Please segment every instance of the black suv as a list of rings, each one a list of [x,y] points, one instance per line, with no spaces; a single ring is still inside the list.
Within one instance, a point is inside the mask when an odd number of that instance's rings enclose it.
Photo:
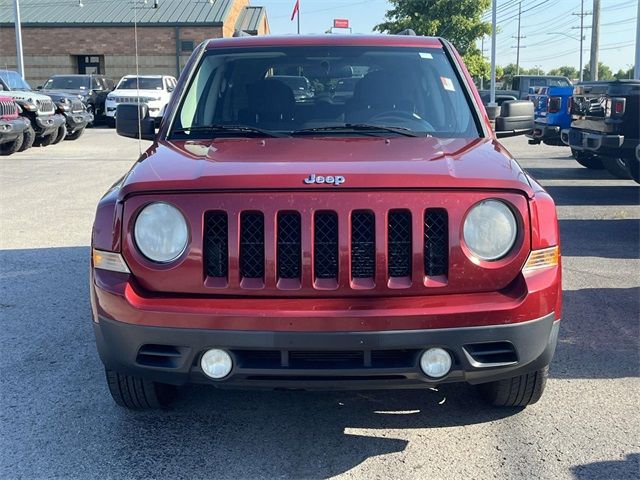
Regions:
[[[572,119],[571,128],[562,132],[563,141],[570,145],[572,149],[599,157],[606,169],[619,178],[632,178],[640,184],[639,172],[640,116],[640,80],[617,80],[613,81],[587,83],[576,86],[571,101],[571,109]]]
[[[114,88],[114,81],[102,75],[86,74],[75,74],[73,75],[55,75],[49,78],[38,90],[48,95],[53,95],[57,93],[62,93],[75,95],[82,100],[85,105],[88,112],[93,114],[96,120],[101,119],[105,116],[105,101],[107,96]]]

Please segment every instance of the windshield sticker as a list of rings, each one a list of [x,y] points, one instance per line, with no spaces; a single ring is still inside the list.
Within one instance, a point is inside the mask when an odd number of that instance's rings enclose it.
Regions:
[[[445,90],[455,92],[455,88],[451,79],[446,77],[440,77],[441,79],[442,84]]]
[[[433,57],[431,53],[425,52],[419,52],[419,56],[424,59],[433,59]]]

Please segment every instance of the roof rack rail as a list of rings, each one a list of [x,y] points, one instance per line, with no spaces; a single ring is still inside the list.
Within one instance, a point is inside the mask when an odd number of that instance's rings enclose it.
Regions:
[[[402,35],[415,36],[417,35],[415,31],[413,29],[407,28],[397,33],[396,35]]]

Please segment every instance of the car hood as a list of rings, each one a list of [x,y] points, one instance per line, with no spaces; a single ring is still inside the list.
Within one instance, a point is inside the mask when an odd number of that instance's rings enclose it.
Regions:
[[[148,149],[121,182],[120,196],[151,191],[299,189],[323,189],[333,191],[347,189],[425,189],[429,188],[448,189],[456,188],[518,190],[532,197],[533,191],[522,169],[506,150],[495,140],[486,138],[468,139],[417,138],[397,137],[388,139],[376,137],[346,138],[229,138],[212,140],[159,142]],[[326,176],[343,176],[345,181],[339,186],[324,184],[308,184],[303,181],[311,174]]]
[[[81,97],[83,98],[91,95],[91,91],[79,89],[42,89],[41,92],[48,94],[64,94],[72,96]]]
[[[21,100],[30,102],[34,103],[38,100],[51,100],[51,97],[34,91],[26,91],[13,90],[9,91],[4,91],[1,93],[5,96],[8,96],[17,100]]]
[[[162,90],[152,89],[142,89],[138,90],[132,89],[120,89],[118,90],[113,90],[110,94],[111,96],[120,97],[134,97],[138,95],[143,96],[160,96],[166,93]]]

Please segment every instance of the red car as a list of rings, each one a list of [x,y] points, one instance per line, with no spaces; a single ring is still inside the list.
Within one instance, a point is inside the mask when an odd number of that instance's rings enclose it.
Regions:
[[[144,105],[118,105],[117,128],[121,135],[154,139],[153,144],[126,175],[109,190],[98,205],[92,237],[91,290],[94,330],[110,391],[117,404],[134,409],[166,406],[174,386],[195,382],[226,388],[328,389],[423,388],[450,382],[476,383],[490,404],[522,407],[540,399],[556,344],[561,313],[561,273],[557,217],[552,199],[517,163],[496,139],[479,96],[456,50],[444,39],[413,36],[329,36],[245,37],[204,41],[188,62],[157,134]],[[495,123],[514,127],[503,135],[526,131],[521,114],[531,103],[517,100],[502,107],[504,117]],[[283,75],[304,75],[314,88],[313,100],[298,101],[290,87],[276,78]],[[331,99],[336,81],[355,76],[352,98]]]
[[[30,124],[27,119],[19,116],[19,108],[13,98],[0,95],[0,155],[10,155],[19,151],[23,144],[24,133]]]

